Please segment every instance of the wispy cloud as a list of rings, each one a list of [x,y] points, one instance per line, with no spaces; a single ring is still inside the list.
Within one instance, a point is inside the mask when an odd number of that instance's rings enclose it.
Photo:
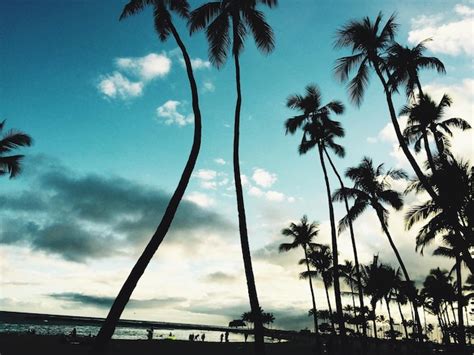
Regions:
[[[165,54],[151,53],[143,57],[127,57],[115,59],[116,70],[110,74],[100,76],[97,87],[99,91],[104,97],[112,99],[120,99],[125,100],[140,96],[143,94],[144,89],[149,82],[155,79],[164,77],[170,72],[172,64],[171,59]]]
[[[435,53],[441,53],[456,56],[462,54],[470,56],[474,56],[474,42],[472,39],[472,30],[474,27],[474,9],[466,5],[461,4],[457,4],[449,14],[420,15],[412,20],[412,28],[408,35],[408,41],[414,45],[428,38],[434,39],[425,45]]]
[[[192,114],[184,115],[178,111],[178,107],[183,104],[179,101],[173,100],[169,100],[157,108],[156,111],[157,117],[163,120],[166,125],[170,125],[175,124],[179,126],[183,126],[194,123],[194,115]]]

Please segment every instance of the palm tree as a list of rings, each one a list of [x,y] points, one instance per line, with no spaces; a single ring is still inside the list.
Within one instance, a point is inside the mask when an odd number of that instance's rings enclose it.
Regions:
[[[420,228],[416,238],[416,248],[423,254],[424,247],[428,245],[438,237],[445,238],[449,236],[457,240],[449,242],[455,245],[460,257],[472,273],[474,273],[474,260],[470,253],[470,249],[474,244],[471,237],[472,219],[474,208],[472,184],[474,177],[473,170],[467,162],[459,161],[451,157],[447,159],[439,159],[435,160],[437,174],[429,176],[442,201],[442,205],[433,200],[429,200],[424,203],[414,206],[406,213],[406,228],[411,229],[417,222],[426,221]],[[415,181],[407,188],[406,192],[414,191],[421,192],[421,184]],[[451,188],[456,185],[456,189]]]
[[[123,311],[144,271],[166,235],[187,187],[199,153],[201,142],[201,115],[199,106],[198,93],[189,55],[173,23],[172,12],[182,18],[187,19],[189,15],[189,3],[185,0],[131,0],[123,9],[120,20],[142,11],[148,5],[152,5],[155,28],[161,41],[165,41],[172,35],[181,50],[185,64],[191,91],[194,120],[194,133],[192,147],[186,164],[176,189],[171,198],[159,225],[119,292],[96,338],[95,347],[99,351],[105,347],[113,334]]]
[[[316,277],[318,273],[321,275],[325,289],[329,312],[331,324],[334,334],[335,332],[334,320],[329,294],[329,289],[332,285],[332,277],[333,273],[332,268],[332,255],[330,247],[326,245],[320,245],[317,247],[313,247],[309,252],[307,259],[314,270],[303,272],[300,275],[301,278],[307,278]],[[303,264],[307,261],[305,259],[301,259],[299,264]]]
[[[374,255],[372,263],[366,266],[363,266],[362,271],[363,290],[366,295],[370,298],[370,302],[372,310],[371,318],[373,322],[374,337],[377,338],[376,311],[376,306],[378,302],[382,299],[383,293],[380,287],[383,283],[383,272],[381,271],[383,267],[378,261],[378,256]]]
[[[333,101],[321,107],[321,94],[319,88],[314,85],[307,85],[305,96],[297,95],[291,95],[287,100],[287,107],[300,111],[299,115],[288,119],[285,123],[286,133],[294,134],[297,129],[302,127],[303,131],[303,135],[301,143],[299,146],[299,153],[304,154],[314,147],[318,148],[320,163],[323,171],[326,187],[331,228],[331,244],[333,256],[333,264],[337,266],[333,268],[333,279],[336,304],[336,309],[340,334],[344,336],[345,330],[340,290],[338,262],[337,233],[335,223],[334,210],[331,198],[331,189],[325,163],[324,154],[325,149],[329,148],[335,153],[340,156],[344,156],[344,148],[334,142],[334,137],[344,137],[344,131],[339,122],[330,119],[331,112],[338,114],[343,114],[344,108],[341,103],[337,101]]]
[[[407,322],[402,311],[401,305],[405,305],[408,303],[408,299],[407,295],[404,291],[406,290],[403,286],[403,282],[399,276],[397,279],[397,283],[395,287],[395,299],[397,303],[402,325],[404,329],[406,339],[409,339],[408,329],[407,328]],[[399,272],[399,270],[396,271]]]
[[[421,144],[423,143],[427,156],[431,171],[435,174],[435,164],[428,140],[429,135],[433,135],[437,148],[439,154],[445,154],[445,148],[450,146],[447,136],[452,136],[451,128],[458,128],[464,131],[471,128],[470,124],[461,118],[451,118],[443,120],[444,113],[446,108],[451,106],[453,100],[445,94],[437,105],[428,94],[424,94],[423,99],[416,103],[410,106],[405,106],[400,110],[400,115],[408,115],[407,125],[403,133],[409,143],[414,143],[414,148],[417,153],[421,150]]]
[[[373,68],[382,83],[388,106],[391,120],[400,146],[417,176],[429,194],[436,199],[437,197],[435,192],[428,182],[421,169],[410,151],[401,131],[392,99],[389,83],[391,75],[389,71],[386,58],[384,58],[384,54],[393,42],[398,25],[395,21],[395,15],[391,16],[383,27],[381,23],[382,19],[382,15],[380,12],[373,22],[367,17],[360,21],[353,20],[338,30],[335,45],[336,48],[350,47],[353,55],[340,58],[336,61],[335,72],[337,77],[343,82],[348,81],[350,73],[358,66],[357,73],[350,81],[348,85],[348,89],[351,101],[358,106],[361,105],[363,96],[369,82],[369,68]],[[387,78],[383,75],[386,73]]]
[[[315,222],[309,223],[307,217],[308,216],[303,216],[299,224],[292,223],[286,228],[282,230],[282,234],[293,238],[292,243],[284,243],[280,244],[279,249],[280,252],[284,252],[301,247],[304,252],[304,258],[308,274],[310,274],[309,257],[310,250],[319,245],[313,242],[314,238],[319,234],[319,225]],[[314,322],[316,345],[318,348],[319,344],[319,333],[318,326],[317,311],[314,291],[311,277],[308,277],[312,301],[313,311],[312,313]]]
[[[390,79],[388,83],[392,90],[396,90],[399,85],[404,85],[406,89],[406,93],[407,97],[414,98],[415,85],[418,90],[421,99],[424,95],[419,78],[419,71],[424,68],[435,69],[440,74],[445,74],[446,72],[444,65],[437,57],[427,57],[422,54],[426,49],[425,44],[432,39],[426,39],[412,48],[395,43],[388,48],[389,55],[387,61],[388,68],[392,71]]]
[[[32,142],[32,138],[27,134],[20,131],[12,130],[9,131],[4,134],[2,134],[5,124],[5,119],[0,124],[0,133],[1,137],[0,142],[0,176],[9,175],[10,179],[14,178],[21,173],[21,161],[25,155],[5,155],[18,148],[22,147],[31,146]]]
[[[394,324],[391,312],[390,306],[390,302],[392,298],[394,292],[398,285],[400,281],[400,273],[399,269],[396,270],[388,265],[384,265],[383,271],[384,275],[383,280],[383,297],[386,304],[389,317],[390,333],[390,337],[394,340],[396,336],[394,328]]]
[[[354,314],[353,315],[354,319],[356,319],[356,307],[354,295],[354,276],[357,272],[356,268],[355,267],[350,260],[345,260],[343,265],[340,266],[341,274],[343,276],[345,281],[349,286],[351,290],[350,292],[352,300],[352,310]],[[358,333],[359,331],[359,327],[357,321],[356,323],[356,329]],[[363,292],[361,287],[359,291],[359,295]],[[361,315],[363,314],[361,311]]]
[[[354,203],[349,212],[339,223],[339,228],[344,229],[348,226],[349,220],[353,221],[359,217],[369,206],[374,209],[390,245],[396,256],[404,275],[406,281],[410,282],[410,278],[407,270],[390,233],[388,229],[388,211],[383,204],[387,204],[394,209],[399,210],[403,207],[403,202],[400,193],[391,189],[389,179],[398,179],[407,178],[406,173],[399,169],[386,171],[385,173],[383,163],[374,168],[372,160],[368,157],[364,157],[361,163],[356,167],[348,169],[345,175],[354,182],[354,188],[349,188],[339,189],[334,193],[333,198],[340,201],[345,196],[354,199]],[[418,311],[415,307],[415,317],[418,328],[418,333],[421,342],[421,325]]]
[[[270,26],[266,21],[263,13],[255,8],[258,3],[271,7],[278,5],[276,0],[221,0],[207,3],[196,9],[191,13],[190,24],[190,33],[206,28],[206,33],[209,44],[209,56],[212,63],[218,67],[222,67],[227,57],[232,36],[232,54],[234,58],[237,96],[235,110],[233,156],[234,175],[239,223],[240,238],[251,308],[254,312],[259,309],[258,297],[253,272],[249,245],[241,178],[239,158],[240,116],[242,99],[241,90],[239,57],[244,47],[244,41],[247,33],[251,32],[259,50],[265,54],[270,53],[274,48],[273,32]],[[255,322],[255,349],[258,354],[265,354],[264,343],[263,325],[261,319],[257,318]]]
[[[439,324],[443,332],[445,342],[449,342],[449,321],[443,321],[443,305],[451,298],[454,291],[450,282],[451,280],[447,270],[442,270],[439,268],[430,270],[429,274],[426,278],[423,284],[423,288],[422,292],[428,300],[428,310],[432,313],[437,315]]]

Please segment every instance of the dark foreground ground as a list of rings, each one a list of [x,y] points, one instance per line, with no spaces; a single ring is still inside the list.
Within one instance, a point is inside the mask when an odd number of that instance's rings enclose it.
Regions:
[[[105,354],[112,355],[178,355],[182,354],[213,355],[254,355],[252,343],[228,343],[194,342],[171,340],[113,340]],[[36,354],[61,355],[87,355],[91,341],[86,340],[70,342],[59,336],[0,334],[0,355],[32,355]],[[433,354],[454,355],[473,355],[472,349],[460,351],[449,349],[437,350],[433,349],[420,351],[405,344],[398,344],[386,342],[371,343],[366,351],[362,351],[357,342],[352,342],[344,351],[338,350],[331,350],[325,346],[323,354],[342,355],[429,355]],[[314,355],[310,344],[288,343],[267,344],[267,355]]]

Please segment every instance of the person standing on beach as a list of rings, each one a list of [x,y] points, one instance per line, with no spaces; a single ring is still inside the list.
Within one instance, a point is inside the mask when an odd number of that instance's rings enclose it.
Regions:
[[[204,342],[205,340],[205,336],[204,332],[201,336],[201,341]]]
[[[229,333],[230,332],[226,331],[225,336],[225,342],[229,342]]]
[[[245,333],[244,336],[245,342],[247,342],[248,337],[248,333]]]
[[[220,337],[220,341],[222,344],[224,336],[224,335],[225,334],[221,333]]]

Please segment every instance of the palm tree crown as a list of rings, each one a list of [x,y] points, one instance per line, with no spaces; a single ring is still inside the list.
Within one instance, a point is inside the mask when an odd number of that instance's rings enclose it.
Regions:
[[[120,20],[124,19],[127,17],[134,15],[143,10],[149,5],[153,6],[153,16],[155,29],[161,41],[166,41],[171,33],[174,26],[172,23],[170,10],[174,12],[180,17],[184,19],[189,19],[189,4],[187,0],[130,0],[128,4],[126,4],[120,16]]]
[[[21,161],[25,155],[5,155],[20,147],[31,146],[32,142],[32,138],[28,135],[20,131],[10,130],[1,136],[0,143],[0,176],[5,175],[9,175],[10,179],[14,178],[21,173]],[[2,135],[5,124],[5,120],[0,123],[0,135]]]
[[[279,249],[280,252],[288,251],[296,248],[301,247],[306,250],[308,248],[312,248],[319,245],[313,242],[313,240],[319,233],[319,225],[315,222],[308,223],[307,216],[303,216],[298,224],[292,223],[286,228],[282,229],[282,234],[293,238],[293,241],[290,243],[284,243],[280,244]]]
[[[262,4],[270,7],[277,6],[277,0],[224,0],[210,2],[205,4],[191,12],[189,23],[191,34],[206,27],[206,34],[209,44],[209,57],[212,63],[220,68],[226,61],[232,37],[232,55],[238,57],[244,47],[245,38],[249,32],[251,32],[258,48],[262,53],[267,54],[271,52],[274,48],[274,37],[272,29],[265,19],[264,13],[256,9],[256,4]]]
[[[426,39],[412,48],[395,43],[388,48],[388,52],[389,54],[387,62],[388,68],[392,71],[389,84],[395,92],[400,85],[405,85],[407,97],[411,97],[414,98],[414,93],[415,87],[417,87],[420,95],[424,95],[421,86],[418,73],[420,69],[434,69],[441,74],[445,74],[446,72],[444,65],[437,57],[427,57],[422,54],[426,49],[425,44],[432,39]]]
[[[370,18],[366,17],[361,21],[351,21],[340,29],[338,30],[335,45],[336,48],[349,47],[352,51],[352,55],[338,59],[334,70],[337,77],[343,82],[347,81],[351,72],[358,66],[356,75],[349,81],[348,86],[349,95],[352,102],[359,106],[361,105],[364,93],[369,83],[369,68],[372,67],[377,71],[383,70],[386,66],[383,54],[393,41],[398,25],[395,21],[395,15],[392,15],[381,29],[382,14],[380,12],[373,23]]]
[[[348,226],[349,220],[353,221],[364,212],[367,207],[371,206],[379,213],[383,216],[383,220],[386,225],[388,216],[388,212],[384,205],[387,204],[399,211],[403,206],[403,201],[400,193],[390,188],[390,179],[396,179],[407,178],[406,172],[398,169],[385,171],[383,164],[374,167],[372,160],[365,156],[359,166],[353,168],[349,168],[346,172],[346,176],[350,178],[354,183],[354,187],[341,189],[337,190],[332,197],[336,200],[343,200],[344,194],[349,197],[355,200],[354,204],[350,209],[348,214],[340,222],[339,227],[342,231]]]

